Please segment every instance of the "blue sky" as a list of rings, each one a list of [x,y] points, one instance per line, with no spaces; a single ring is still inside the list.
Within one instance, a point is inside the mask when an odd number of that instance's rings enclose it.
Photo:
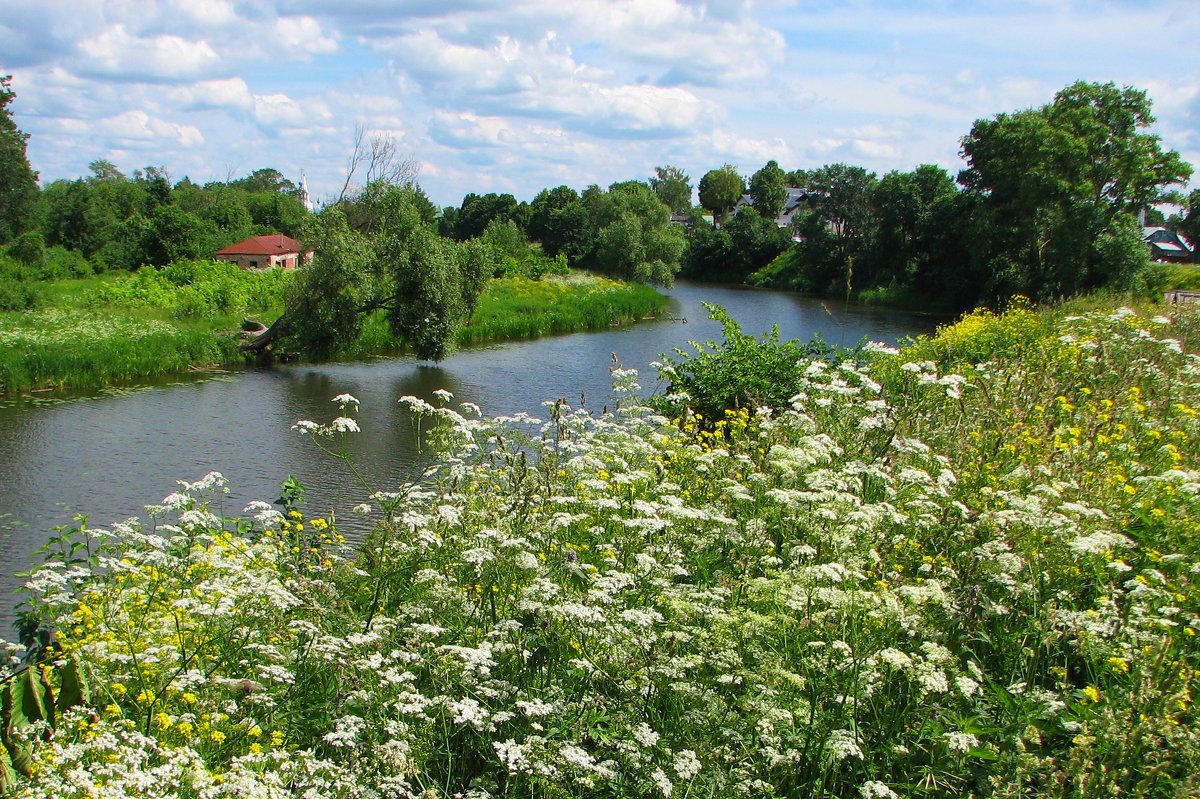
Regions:
[[[760,0],[442,0],[0,0],[0,72],[13,74],[16,123],[30,135],[28,155],[44,181],[85,175],[88,162],[105,157],[127,173],[142,166],[164,166],[173,179],[222,180],[272,166],[296,180],[303,170],[318,201],[340,189],[356,126],[394,138],[400,152],[420,163],[420,182],[435,203],[457,205],[466,192],[510,192],[523,200],[558,184],[582,187],[651,175],[656,165],[677,164],[697,182],[706,170],[731,162],[746,176],[774,158],[787,170],[843,161],[880,173],[933,162],[957,172],[959,141],[977,118],[1044,104],[1060,88],[1078,79],[1136,86],[1149,92],[1163,142],[1200,167],[1200,64],[1193,41],[1200,22],[1198,0],[979,0]]]

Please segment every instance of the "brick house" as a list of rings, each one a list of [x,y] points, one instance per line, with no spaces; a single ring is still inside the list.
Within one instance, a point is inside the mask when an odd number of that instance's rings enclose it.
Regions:
[[[244,269],[268,269],[274,267],[280,267],[284,269],[294,269],[302,263],[307,263],[312,257],[312,250],[302,252],[302,245],[293,238],[280,234],[268,234],[249,238],[219,250],[214,257],[218,260],[223,260],[236,263]]]

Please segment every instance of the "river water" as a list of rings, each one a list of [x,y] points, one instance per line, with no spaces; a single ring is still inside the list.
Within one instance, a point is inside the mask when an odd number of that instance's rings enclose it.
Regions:
[[[747,333],[762,334],[778,323],[782,339],[809,340],[818,334],[831,344],[852,345],[864,338],[891,344],[907,336],[931,332],[938,320],[926,316],[821,301],[787,293],[681,282],[672,289],[665,318],[602,332],[575,334],[466,350],[435,366],[406,357],[320,365],[288,365],[55,402],[16,401],[0,408],[0,539],[0,637],[7,637],[20,580],[15,574],[33,564],[49,530],[84,512],[96,528],[135,516],[145,517],[144,506],[172,493],[178,480],[195,481],[209,471],[220,471],[231,485],[224,512],[235,515],[252,499],[277,499],[280,482],[294,473],[307,488],[305,513],[333,512],[350,523],[349,508],[365,500],[367,491],[355,482],[344,465],[317,452],[310,440],[290,430],[296,420],[330,421],[338,412],[331,398],[348,392],[361,400],[361,434],[349,436],[352,456],[376,491],[392,488],[409,472],[416,458],[413,429],[396,400],[405,394],[431,399],[435,390],[447,389],[460,401],[476,402],[488,416],[525,412],[544,417],[542,402],[559,398],[600,411],[609,400],[610,370],[615,356],[623,367],[639,369],[646,394],[656,389],[655,372],[648,365],[678,347],[692,352],[689,341],[721,340],[721,327],[707,317],[702,301],[724,305]]]

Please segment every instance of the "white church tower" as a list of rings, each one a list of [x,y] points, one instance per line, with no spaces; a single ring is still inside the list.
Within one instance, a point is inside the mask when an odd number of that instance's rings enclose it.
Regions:
[[[299,186],[301,202],[309,213],[313,212],[314,208],[313,202],[311,200],[307,185],[306,176],[303,170]]]

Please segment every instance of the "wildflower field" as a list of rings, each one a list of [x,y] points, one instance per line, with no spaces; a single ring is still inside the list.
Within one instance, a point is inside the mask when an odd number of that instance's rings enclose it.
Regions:
[[[293,485],[278,507],[255,503],[234,519],[221,515],[222,478],[211,474],[161,501],[145,523],[58,531],[28,583],[28,612],[45,627],[26,668],[14,657],[4,689],[4,779],[12,796],[517,797],[1176,797],[1197,795],[1200,758],[1193,705],[1200,603],[1199,315],[1145,318],[1122,308],[1068,316],[1018,308],[1001,315],[978,312],[898,353],[868,346],[855,359],[806,361],[781,407],[735,406],[715,419],[695,415],[697,375],[724,357],[758,357],[746,341],[714,346],[661,367],[670,394],[649,407],[629,370],[614,371],[619,410],[603,417],[551,402],[543,418],[481,419],[473,407],[403,398],[429,449],[429,470],[422,481],[371,495],[357,510],[378,518],[370,539],[354,552],[341,545],[335,518],[306,518]],[[336,457],[339,437],[357,434],[355,398],[341,395],[332,423],[300,422],[297,429]]]

